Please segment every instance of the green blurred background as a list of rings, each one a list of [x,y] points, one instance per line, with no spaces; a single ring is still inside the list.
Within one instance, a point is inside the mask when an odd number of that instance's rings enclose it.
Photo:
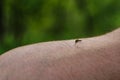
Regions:
[[[120,26],[120,0],[0,0],[0,54],[1,54],[6,51],[19,46],[40,42],[56,40],[70,39],[74,38],[87,37],[96,36],[105,33],[114,29]]]

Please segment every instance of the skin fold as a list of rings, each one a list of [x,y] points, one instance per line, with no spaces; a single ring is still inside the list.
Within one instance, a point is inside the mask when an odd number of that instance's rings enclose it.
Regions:
[[[120,28],[117,29],[109,33],[105,34],[104,35],[90,38],[85,38],[77,40],[79,41],[74,40],[70,40],[56,41],[40,43],[25,46],[14,49],[7,52],[0,56],[0,80],[120,80]]]

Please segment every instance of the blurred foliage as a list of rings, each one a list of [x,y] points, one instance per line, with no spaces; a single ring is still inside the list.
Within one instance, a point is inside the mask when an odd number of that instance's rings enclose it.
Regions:
[[[0,3],[0,53],[2,53],[6,51],[15,47],[33,43],[46,41],[57,40],[68,39],[84,37],[89,37],[99,35],[112,30],[120,26],[120,0],[71,0],[1,0]]]

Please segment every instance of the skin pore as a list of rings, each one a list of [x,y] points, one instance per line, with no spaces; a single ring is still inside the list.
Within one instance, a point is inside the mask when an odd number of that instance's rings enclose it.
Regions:
[[[79,39],[75,40],[57,41],[41,43],[20,47],[7,52],[4,54],[0,56],[0,80],[120,80],[120,36],[120,28],[116,30],[107,34],[100,36],[91,38]]]

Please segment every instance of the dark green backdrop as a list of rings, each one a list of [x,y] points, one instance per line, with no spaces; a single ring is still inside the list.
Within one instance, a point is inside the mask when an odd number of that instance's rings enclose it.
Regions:
[[[120,0],[0,0],[0,54],[1,54],[6,51],[15,47],[33,43],[46,41],[57,40],[68,39],[84,37],[89,37],[99,35],[112,30],[120,26]]]

